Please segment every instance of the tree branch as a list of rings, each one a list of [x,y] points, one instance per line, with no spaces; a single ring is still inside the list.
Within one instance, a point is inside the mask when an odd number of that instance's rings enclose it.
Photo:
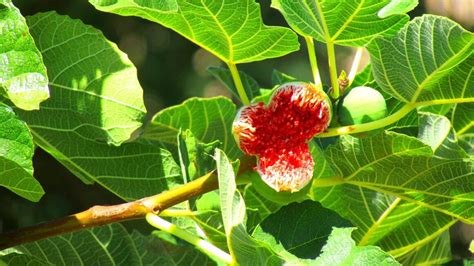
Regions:
[[[216,173],[212,172],[190,182],[159,194],[131,202],[116,205],[106,206],[94,206],[82,212],[58,219],[0,234],[0,250],[26,243],[88,228],[135,219],[144,218],[147,213],[154,213],[158,214],[166,209],[191,198],[197,196],[207,193],[218,188],[218,181]],[[256,164],[253,158],[244,157],[239,170],[239,175],[251,169]]]
[[[210,173],[191,182],[168,191],[156,195],[131,202],[109,206],[94,206],[85,211],[65,217],[54,220],[29,227],[22,228],[9,232],[0,235],[0,250],[10,247],[29,242],[79,230],[133,219],[144,218],[146,214],[152,212],[157,213],[192,197],[217,189],[218,185],[217,178],[214,173]]]

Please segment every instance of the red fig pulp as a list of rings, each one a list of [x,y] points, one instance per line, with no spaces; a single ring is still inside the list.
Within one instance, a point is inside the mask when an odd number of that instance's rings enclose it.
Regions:
[[[312,178],[314,163],[307,142],[315,135],[324,131],[328,127],[331,117],[331,111],[330,102],[326,94],[311,84],[300,82],[285,83],[277,89],[273,95],[268,106],[261,103],[253,104],[242,108],[236,118],[233,125],[233,131],[241,150],[250,155],[255,155],[259,157],[257,170],[265,183],[277,191],[297,191],[306,185]]]

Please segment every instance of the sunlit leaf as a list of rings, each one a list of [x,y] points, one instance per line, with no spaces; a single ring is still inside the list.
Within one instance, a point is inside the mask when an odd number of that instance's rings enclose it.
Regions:
[[[222,218],[221,207],[219,200],[219,194],[217,191],[213,191],[204,195],[198,199],[195,203],[195,208],[198,213],[193,219],[196,223],[201,229],[210,241],[214,244],[227,251],[227,239]]]
[[[156,194],[181,182],[179,169],[170,153],[151,142],[137,141],[116,147],[107,144],[118,144],[128,139],[133,132],[141,125],[141,120],[145,113],[142,96],[142,91],[137,79],[135,68],[123,53],[118,50],[115,44],[108,41],[99,31],[76,20],[51,12],[29,16],[28,21],[32,34],[39,46],[44,58],[51,84],[51,99],[44,103],[41,110],[36,112],[18,111],[19,116],[28,123],[36,144],[53,156],[84,182],[89,183],[97,182],[123,199],[129,200]]]
[[[189,129],[177,135],[179,160],[181,165],[181,170],[184,181],[188,182],[204,175],[216,169],[213,157],[214,151],[221,143],[217,140],[211,143],[202,143],[197,140]]]
[[[35,110],[40,109],[39,104],[49,98],[48,79],[41,55],[36,46],[34,41],[29,32],[27,24],[17,8],[13,4],[11,0],[0,0],[0,96],[2,89],[6,92],[6,95],[16,106],[25,110]]]
[[[422,112],[420,115],[420,123],[418,138],[426,144],[430,146],[434,152],[434,157],[441,159],[459,159],[468,157],[465,151],[458,145],[449,120],[445,116]]]
[[[355,244],[351,237],[351,233],[355,228],[334,228],[329,238],[327,243],[323,248],[323,254],[311,265],[361,265],[359,266],[368,265],[400,265],[395,259],[380,249],[379,247],[371,246],[360,247]]]
[[[172,145],[176,145],[176,136],[180,130],[190,129],[196,139],[203,143],[209,143],[218,140],[222,143],[223,148],[231,158],[236,158],[242,154],[233,137],[231,130],[231,126],[236,114],[236,107],[228,98],[222,97],[209,98],[211,99],[197,98],[192,98],[183,102],[182,104],[167,108],[161,111],[154,116],[151,122],[146,128],[144,134],[144,138],[150,139]]]
[[[119,0],[112,2],[105,0],[88,0],[99,10],[126,16],[137,16],[163,25],[177,32],[212,53],[225,62],[238,63],[246,63],[281,56],[300,49],[295,33],[285,27],[268,26],[264,25],[261,18],[259,5],[253,0],[224,0],[220,1],[206,0],[177,0],[178,8],[177,12],[164,12],[144,1]]]
[[[474,101],[474,90],[470,89],[474,84],[474,79],[472,75],[474,67],[474,35],[447,18],[430,15],[424,15],[413,20],[402,29],[396,36],[376,38],[368,47],[370,53],[374,76],[378,84],[387,92],[402,102],[421,102],[425,104],[448,103],[455,101]]]
[[[423,243],[443,232],[459,219],[469,222],[474,218],[472,203],[472,162],[462,159],[453,159],[441,162],[431,158],[433,152],[431,148],[414,138],[389,132],[387,135],[379,135],[365,139],[359,139],[347,136],[341,138],[339,142],[325,150],[326,165],[333,169],[334,175],[323,175],[314,181],[313,197],[326,207],[335,210],[341,215],[351,220],[359,229],[354,232],[355,239],[362,245],[375,244],[395,255],[400,255],[409,251],[412,247]],[[414,228],[424,228],[418,231]],[[400,239],[400,235],[407,236]]]
[[[37,201],[43,196],[44,192],[40,184],[33,176],[33,170],[32,159],[34,151],[34,147],[32,137],[26,124],[17,117],[11,108],[0,102],[0,185],[25,198],[32,201]]]
[[[452,260],[451,247],[450,237],[448,231],[446,231],[439,236],[425,245],[418,247],[398,260],[404,265],[442,265]]]
[[[468,135],[466,136],[464,135],[460,137],[459,136],[458,141],[459,145],[465,150],[467,154],[468,154],[472,157],[474,157],[474,136]]]
[[[379,11],[377,15],[382,18],[384,18],[392,15],[406,13],[411,10],[415,8],[418,4],[418,0],[414,1],[400,0],[391,0],[389,4],[388,4]]]
[[[457,136],[464,135],[474,135],[474,103],[465,103],[461,104],[457,104],[454,108],[452,112],[451,121],[456,132]]]
[[[208,257],[192,247],[187,246],[171,245],[153,235],[149,236],[145,236],[135,231],[130,234],[121,224],[113,224],[106,226],[84,230],[60,236],[53,237],[2,251],[0,251],[0,258],[8,263],[8,265],[20,265],[37,263],[39,265],[215,265]]]
[[[137,78],[136,69],[124,53],[119,50],[116,45],[107,40],[100,31],[77,20],[51,12],[38,14],[28,18],[30,30],[42,54],[47,67],[51,90],[51,99],[43,104],[41,112],[23,112],[19,115],[29,123],[35,124],[37,128],[48,128],[59,133],[71,133],[86,139],[105,141],[111,144],[117,145],[130,138],[131,134],[139,127],[146,112],[143,101],[143,93]]]
[[[259,224],[266,218],[273,213],[277,212],[282,206],[282,205],[269,200],[264,197],[258,193],[252,185],[249,185],[244,188],[243,195],[246,204],[247,212],[247,227],[249,231],[253,231],[258,224]]]
[[[300,1],[284,0],[272,0],[272,6],[278,9],[283,15],[292,28],[301,35],[306,36],[310,36],[319,41],[323,42],[349,46],[362,46],[371,41],[374,37],[384,35],[392,35],[406,23],[408,22],[409,18],[405,13],[411,9],[407,8],[403,9],[389,8],[393,1],[387,0],[339,1],[335,0],[304,0]],[[387,16],[383,18],[378,15],[383,8],[389,9]],[[417,5],[417,0],[408,0],[412,8]]]
[[[333,211],[322,207],[318,202],[306,201],[301,203],[293,203],[280,209],[279,211],[267,217],[256,229],[258,232],[256,236],[262,232],[272,235],[286,250],[299,258],[306,259],[313,259],[318,257],[330,234],[333,227],[349,227],[353,226],[350,222],[342,218]]]
[[[375,80],[372,73],[372,67],[370,63],[369,63],[359,72],[356,75],[349,88],[353,87],[362,86],[366,85],[367,84],[373,83]]]
[[[235,261],[242,265],[254,264],[252,265],[282,264],[281,258],[268,246],[251,237],[248,233],[245,225],[246,213],[245,203],[241,195],[237,189],[234,172],[232,166],[223,151],[217,149],[215,156],[219,181],[219,194],[222,213],[222,217],[227,238],[228,246],[232,256]]]

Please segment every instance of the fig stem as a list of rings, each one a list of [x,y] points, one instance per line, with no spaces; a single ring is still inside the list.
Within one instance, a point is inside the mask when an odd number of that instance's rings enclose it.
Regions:
[[[349,84],[350,85],[353,81],[358,70],[361,60],[363,51],[363,47],[358,47],[355,54],[350,71],[348,76]]]
[[[334,45],[333,41],[328,40],[326,43],[327,48],[328,62],[329,70],[330,74],[331,86],[332,86],[331,95],[333,99],[338,99],[340,96],[339,86],[338,81],[337,68],[335,54]]]
[[[418,107],[444,104],[448,104],[465,103],[474,102],[474,98],[467,98],[445,99],[434,100],[412,103],[407,103],[401,108],[399,110],[384,118],[379,120],[367,123],[346,126],[334,128],[328,128],[325,132],[320,134],[314,137],[332,137],[341,135],[359,133],[373,130],[385,127],[398,121],[410,112]]]
[[[317,60],[315,50],[314,42],[311,36],[304,36],[307,46],[308,53],[311,69],[314,82],[316,86],[318,86],[322,83],[321,80],[320,73],[319,75]]]
[[[147,220],[149,224],[163,231],[171,234],[197,247],[198,249],[212,257],[218,258],[218,259],[227,264],[232,264],[233,260],[230,254],[225,252],[209,242],[204,240],[177,226],[163,219],[157,215],[149,212],[146,216],[146,220]]]
[[[241,80],[240,75],[237,68],[235,64],[231,62],[228,62],[227,64],[231,73],[233,80],[239,96],[241,100],[244,105],[249,105],[250,103],[250,101],[246,93],[245,89]]]
[[[321,134],[317,135],[317,137],[332,137],[340,135],[351,134],[363,132],[385,127],[386,126],[392,124],[396,122],[413,110],[416,106],[409,104],[407,104],[396,112],[382,119],[372,122],[354,125],[340,127],[334,128],[330,128],[325,132]]]

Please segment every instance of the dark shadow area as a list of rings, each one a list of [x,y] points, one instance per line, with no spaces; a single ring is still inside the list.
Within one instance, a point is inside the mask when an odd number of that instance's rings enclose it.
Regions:
[[[123,201],[97,184],[91,185],[87,185],[83,183],[73,175],[63,166],[52,157],[39,148],[37,148],[34,157],[34,162],[35,176],[44,188],[45,194],[39,203],[35,203],[21,198],[7,189],[0,187],[0,201],[3,205],[0,209],[0,231],[8,231],[16,228],[23,227],[65,216],[74,213],[82,211],[94,205],[108,205],[122,203]]]

